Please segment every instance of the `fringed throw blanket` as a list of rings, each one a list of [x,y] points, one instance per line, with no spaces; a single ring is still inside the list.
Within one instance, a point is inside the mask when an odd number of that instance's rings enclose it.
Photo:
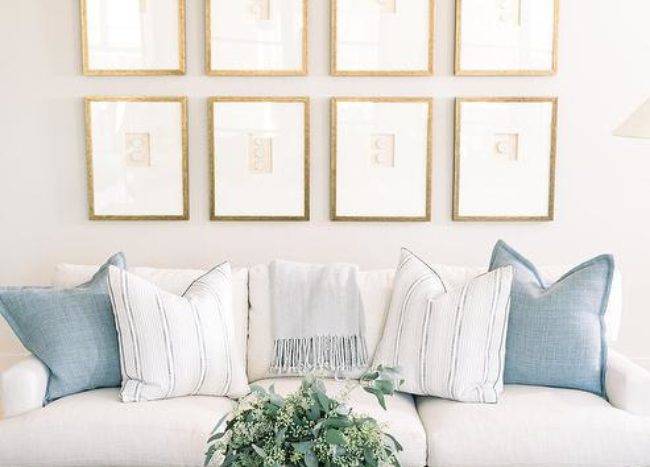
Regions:
[[[364,315],[358,282],[358,267],[351,265],[336,264],[330,265],[316,265],[274,260],[270,266],[271,302],[273,316],[274,352],[271,369],[279,373],[304,373],[315,370],[326,370],[336,374],[366,367],[368,358],[365,337]]]

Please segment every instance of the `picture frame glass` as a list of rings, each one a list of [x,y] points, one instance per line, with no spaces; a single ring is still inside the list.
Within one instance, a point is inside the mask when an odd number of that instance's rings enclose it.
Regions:
[[[184,72],[184,0],[82,0],[82,9],[85,45],[84,58],[86,71],[123,72]]]
[[[463,219],[529,219],[550,220],[553,210],[552,201],[554,157],[555,153],[554,132],[554,101],[535,102],[500,102],[478,101],[459,102],[457,137],[457,182],[456,217]]]
[[[549,74],[555,70],[555,44],[557,7],[556,0],[458,0],[457,72],[496,74],[516,73]]]
[[[186,216],[186,161],[187,155],[184,140],[184,116],[183,103],[178,101],[165,102],[143,101],[88,101],[90,158],[91,183],[91,215],[98,218],[107,217],[165,217],[178,218]]]
[[[333,66],[333,73],[350,74],[429,74],[433,71],[432,66],[433,26],[432,22],[433,0],[332,0],[334,5]]]
[[[208,68],[210,72],[226,74],[261,74],[265,73],[292,74],[306,74],[306,37],[307,31],[306,16],[307,0],[208,0],[210,4],[208,21]]]
[[[245,101],[219,100],[212,102],[211,107],[213,126],[212,132],[213,190],[213,219],[223,219],[261,220],[266,219],[306,220],[308,216],[309,181],[308,176],[308,124],[307,117],[308,105],[306,101],[298,99],[286,102],[254,100]]]
[[[411,102],[350,101],[338,100],[334,102],[335,122],[335,184],[334,219],[382,219],[425,220],[429,217],[430,121],[431,102],[426,100]]]

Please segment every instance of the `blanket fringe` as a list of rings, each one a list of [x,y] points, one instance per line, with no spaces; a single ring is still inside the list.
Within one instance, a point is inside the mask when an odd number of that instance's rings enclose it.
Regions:
[[[368,357],[365,339],[357,334],[352,336],[318,336],[298,338],[275,339],[274,344],[274,359],[270,370],[279,373],[305,373],[322,370],[339,373],[363,368],[367,366]]]

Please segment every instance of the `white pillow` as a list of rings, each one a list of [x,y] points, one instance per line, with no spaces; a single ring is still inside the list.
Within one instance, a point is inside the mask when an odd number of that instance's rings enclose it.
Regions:
[[[513,271],[511,267],[504,267],[472,279],[460,288],[448,290],[437,272],[409,251],[404,250],[395,277],[395,284],[383,336],[373,363],[400,368],[404,383],[400,390],[414,394],[433,396],[465,402],[495,403],[503,389],[503,376],[506,336]]]
[[[233,309],[238,347],[241,353],[241,358],[246,361],[248,334],[249,299],[248,292],[248,269],[235,267],[232,271],[232,287]],[[148,281],[166,291],[180,296],[195,279],[207,273],[207,270],[189,269],[163,269],[147,267],[128,267],[128,271]],[[99,267],[63,263],[56,266],[52,282],[53,286],[58,287],[71,288],[90,280]]]
[[[227,262],[194,280],[182,296],[167,292],[134,274],[115,268],[109,269],[109,293],[111,297],[118,332],[122,374],[122,401],[127,402],[147,401],[185,396],[198,395],[240,397],[248,392],[244,361],[235,339],[235,322],[233,314],[231,269]]]

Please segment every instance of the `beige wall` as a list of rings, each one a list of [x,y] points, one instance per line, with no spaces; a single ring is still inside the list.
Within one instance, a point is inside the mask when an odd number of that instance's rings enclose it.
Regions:
[[[87,78],[80,75],[78,13],[76,0],[0,0],[0,276],[0,285],[47,283],[55,262],[98,263],[117,250],[124,250],[132,264],[183,267],[207,267],[227,257],[241,266],[280,257],[314,261],[341,260],[359,262],[365,269],[394,265],[401,245],[408,246],[438,262],[465,264],[486,264],[494,241],[503,237],[538,263],[569,264],[602,252],[614,252],[625,277],[625,312],[619,348],[632,357],[650,360],[650,231],[648,223],[650,191],[650,142],[612,138],[610,131],[650,93],[650,37],[647,33],[650,4],[647,0],[562,0],[559,75],[552,78],[457,78],[452,76],[454,0],[438,0],[436,32],[436,76],[432,78],[335,78],[328,76],[328,0],[310,0],[311,76],[303,78],[211,78],[203,75],[203,0],[187,0],[188,72],[187,77],[137,78]],[[328,221],[328,97],[337,95],[423,95],[435,97],[434,221],[427,224],[334,224]],[[556,222],[548,224],[457,224],[450,221],[454,97],[474,95],[558,95],[560,99]],[[87,220],[82,105],[81,97],[92,94],[153,94],[189,96],[190,141],[191,221],[186,223],[94,223]],[[206,96],[217,95],[309,95],[312,99],[312,222],[303,224],[247,223],[218,224],[208,221]],[[0,354],[20,353],[21,349],[6,327],[0,327]]]

